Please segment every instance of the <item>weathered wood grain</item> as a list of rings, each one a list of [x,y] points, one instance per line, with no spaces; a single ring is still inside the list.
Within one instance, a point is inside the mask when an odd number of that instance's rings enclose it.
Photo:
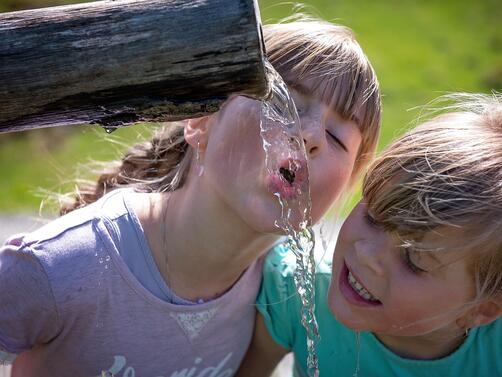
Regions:
[[[108,127],[116,127],[140,121],[165,121],[198,116],[216,111],[227,96],[233,92],[262,98],[268,90],[263,61],[264,51],[259,14],[255,0],[108,0],[97,2],[0,14],[0,132],[73,124],[98,123]]]

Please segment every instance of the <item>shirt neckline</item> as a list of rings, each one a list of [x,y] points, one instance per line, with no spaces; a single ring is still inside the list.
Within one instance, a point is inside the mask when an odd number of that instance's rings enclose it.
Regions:
[[[110,234],[103,221],[109,221],[106,217],[106,213],[101,213],[100,217],[102,221],[98,221],[96,224],[101,234],[105,236],[104,240],[109,252],[110,256],[122,277],[135,292],[152,304],[162,309],[172,311],[181,311],[185,312],[188,310],[196,311],[201,310],[206,310],[223,304],[230,300],[242,290],[248,280],[252,279],[254,275],[258,273],[257,269],[263,258],[261,258],[251,264],[243,273],[233,286],[222,295],[212,300],[202,303],[183,305],[185,304],[175,304],[162,300],[150,292],[147,288],[143,286],[130,270],[122,259]],[[126,199],[127,191],[133,191],[132,188],[116,189],[121,192],[127,211],[134,215],[133,217],[138,218],[132,207],[128,203]],[[138,228],[139,220],[137,225],[134,221],[133,225],[138,237],[143,238],[146,243],[142,246],[149,248],[142,227]]]

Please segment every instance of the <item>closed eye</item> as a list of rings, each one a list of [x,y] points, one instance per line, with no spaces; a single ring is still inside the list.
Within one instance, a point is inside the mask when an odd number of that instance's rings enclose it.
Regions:
[[[420,267],[415,263],[413,261],[411,257],[412,252],[409,248],[405,247],[404,249],[403,247],[403,255],[404,261],[406,265],[409,270],[416,274],[427,272],[428,271]]]
[[[328,130],[326,130],[326,132],[329,138],[340,146],[344,149],[344,151],[348,152],[348,150],[346,147],[337,136]]]
[[[366,221],[368,224],[369,225],[374,228],[379,228],[379,225],[375,219],[366,211],[364,214],[364,217]]]

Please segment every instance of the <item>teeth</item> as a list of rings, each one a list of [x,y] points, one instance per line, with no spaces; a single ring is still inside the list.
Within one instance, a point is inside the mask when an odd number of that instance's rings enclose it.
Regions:
[[[369,293],[355,278],[349,270],[348,277],[348,281],[352,288],[354,288],[360,296],[369,301],[379,301]]]

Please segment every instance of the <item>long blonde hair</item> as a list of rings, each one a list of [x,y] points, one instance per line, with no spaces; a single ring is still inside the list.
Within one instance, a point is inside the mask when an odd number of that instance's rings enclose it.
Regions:
[[[356,121],[360,127],[362,135],[362,141],[353,175],[353,180],[373,156],[377,145],[380,123],[381,102],[378,82],[374,71],[349,28],[304,16],[300,21],[264,26],[264,36],[268,59],[274,67],[284,78],[289,86],[304,78],[313,78],[317,84],[318,90],[342,117]],[[120,161],[111,164],[102,172],[97,181],[81,184],[76,191],[72,202],[63,202],[60,212],[63,214],[86,205],[95,201],[107,192],[119,187],[134,186],[137,191],[148,192],[162,192],[175,190],[184,184],[194,152],[183,139],[183,123],[166,124],[151,140],[133,146]]]
[[[472,271],[479,297],[502,294],[502,96],[495,93],[491,95],[462,93],[442,97],[441,101],[454,102],[444,108],[449,112],[437,116],[413,129],[392,143],[371,165],[363,183],[363,195],[373,216],[388,231],[397,234],[404,243],[412,246],[417,250],[425,250],[419,241],[424,234],[441,226],[450,226],[462,229],[466,236],[454,248],[470,252],[473,258]]]

